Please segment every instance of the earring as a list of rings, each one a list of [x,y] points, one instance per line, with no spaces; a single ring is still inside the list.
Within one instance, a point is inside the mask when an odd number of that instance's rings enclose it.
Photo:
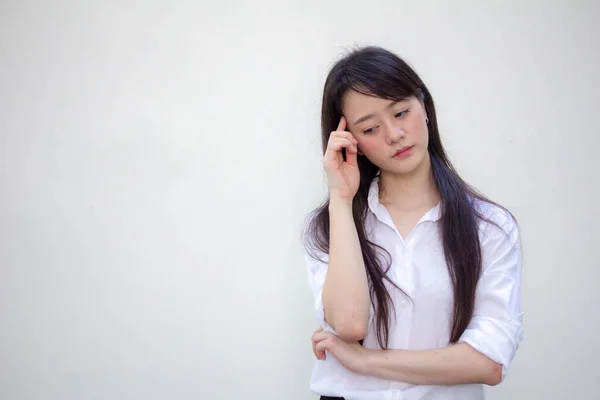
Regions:
[[[429,118],[427,116],[426,118],[426,124],[430,123],[429,122]]]

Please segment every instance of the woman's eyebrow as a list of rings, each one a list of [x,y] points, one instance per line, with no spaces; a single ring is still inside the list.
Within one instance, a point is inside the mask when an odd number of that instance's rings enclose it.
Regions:
[[[374,114],[368,114],[362,117],[361,117],[354,122],[353,125],[356,125],[369,119],[374,117]]]

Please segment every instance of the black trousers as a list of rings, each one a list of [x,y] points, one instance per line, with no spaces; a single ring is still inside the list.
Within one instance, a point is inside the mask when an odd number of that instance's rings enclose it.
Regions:
[[[332,397],[326,396],[322,396],[321,395],[320,400],[344,400],[344,398],[342,397]]]

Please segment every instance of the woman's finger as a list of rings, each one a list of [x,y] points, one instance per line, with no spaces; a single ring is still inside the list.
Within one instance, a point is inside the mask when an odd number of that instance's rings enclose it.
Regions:
[[[346,162],[351,165],[356,166],[357,166],[357,160],[358,150],[357,145],[353,147],[348,149],[346,153]]]
[[[324,351],[318,351],[316,348],[316,343],[314,342],[312,342],[313,352],[315,356],[318,360],[324,360],[326,359],[326,355]]]
[[[353,142],[355,144],[359,143],[357,141],[351,133],[347,131],[335,131],[331,133],[329,140],[335,139],[338,138],[344,138],[349,140]]]
[[[340,121],[336,130],[339,131],[344,131],[346,128],[346,121],[345,117],[342,116],[340,119]]]
[[[318,342],[322,341],[326,339],[333,339],[338,337],[329,332],[322,330],[314,333],[312,339],[313,341]]]
[[[324,360],[326,359],[326,355],[324,351],[317,351],[316,348],[317,341],[314,340],[314,335],[315,335],[323,331],[323,328],[319,327],[313,334],[313,339],[311,340],[313,352],[314,353],[316,358],[320,360]]]
[[[320,359],[320,354],[316,349],[316,343],[315,341],[311,341],[312,345],[312,349],[314,354],[317,359]]]
[[[348,139],[344,138],[340,138],[338,139],[334,139],[330,144],[330,148],[336,151],[342,150],[340,148],[344,148],[351,149],[352,151],[356,151],[356,147],[355,143]]]
[[[317,352],[320,352],[325,353],[326,350],[330,351],[331,343],[330,339],[326,339],[316,343],[316,344],[315,348]]]

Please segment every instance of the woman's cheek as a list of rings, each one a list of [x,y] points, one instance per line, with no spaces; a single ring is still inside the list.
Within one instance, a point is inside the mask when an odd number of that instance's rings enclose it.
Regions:
[[[358,150],[366,156],[371,157],[376,154],[376,150],[375,150],[377,146],[372,143],[368,143],[370,142],[364,140],[358,143]]]

